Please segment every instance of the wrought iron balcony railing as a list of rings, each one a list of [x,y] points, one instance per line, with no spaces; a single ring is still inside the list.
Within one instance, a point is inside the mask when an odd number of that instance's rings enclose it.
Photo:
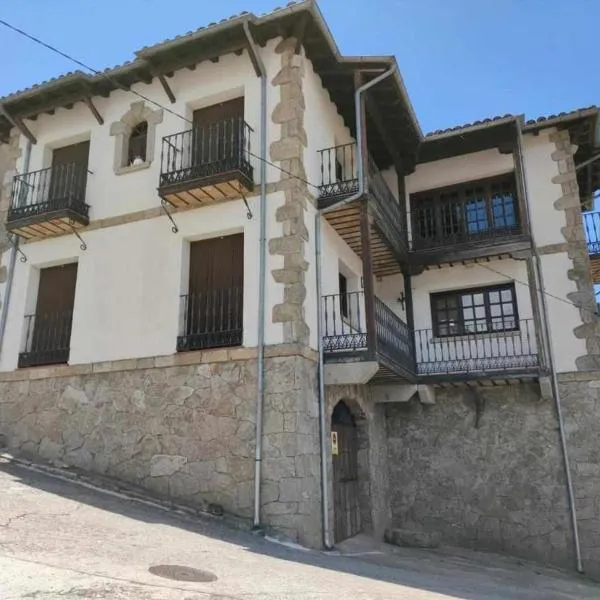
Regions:
[[[420,375],[463,374],[494,371],[507,372],[538,367],[539,362],[534,319],[524,319],[519,321],[517,330],[506,332],[501,331],[483,334],[474,333],[452,337],[436,337],[432,329],[415,330],[415,344],[417,372]]]
[[[600,254],[600,212],[589,212],[582,215],[589,255],[593,255]]]
[[[177,340],[177,350],[182,351],[242,345],[243,335],[243,288],[239,287],[208,291],[184,295],[180,296],[180,333]]]
[[[382,173],[369,155],[365,177],[370,211],[375,217],[374,221],[386,241],[387,245],[393,248],[397,254],[404,254],[408,247],[407,236],[406,215],[399,202],[390,189]],[[321,173],[320,198],[321,207],[326,208],[337,200],[347,197],[357,192],[359,188],[357,153],[356,142],[351,143],[320,150]]]
[[[369,335],[367,329],[367,318],[364,291],[341,294],[327,295],[322,298],[323,306],[323,344],[325,354],[331,357],[355,353],[366,353],[369,349]],[[414,352],[411,332],[401,318],[376,296],[374,305],[375,313],[375,351],[390,362],[400,365],[409,370],[414,370]]]
[[[67,363],[69,358],[72,321],[72,310],[63,312],[32,314],[25,316],[25,329],[26,333],[24,350],[19,355],[18,364],[19,368],[53,364]]]
[[[59,164],[52,167],[15,176],[13,183],[12,198],[7,218],[7,225],[24,220],[33,219],[61,217],[65,216],[74,218],[87,224],[88,220],[88,206],[85,202],[87,175],[87,166],[77,163]]]
[[[253,168],[250,162],[252,129],[241,116],[195,127],[186,131],[164,137],[162,143],[160,183],[159,187],[167,186],[216,177],[233,172],[238,172],[252,184],[253,178]]]

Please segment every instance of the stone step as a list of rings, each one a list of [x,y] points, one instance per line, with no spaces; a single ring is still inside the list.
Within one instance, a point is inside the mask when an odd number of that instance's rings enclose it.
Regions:
[[[397,529],[388,529],[385,534],[385,542],[403,547],[424,548],[437,548],[441,542],[441,534],[434,532],[429,532],[413,531],[405,529],[395,528]]]

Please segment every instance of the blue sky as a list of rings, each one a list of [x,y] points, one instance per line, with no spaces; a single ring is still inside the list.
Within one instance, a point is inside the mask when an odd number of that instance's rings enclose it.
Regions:
[[[509,112],[526,114],[528,118],[600,103],[600,79],[597,68],[597,47],[593,44],[600,18],[600,2],[595,0],[387,0],[321,0],[320,6],[343,54],[395,54],[423,129],[429,131]],[[75,0],[20,0],[1,3],[0,17],[56,46],[98,69],[118,64],[132,58],[136,49],[246,10],[259,14],[285,4],[282,0],[231,0],[217,2],[202,0],[105,0],[98,2]],[[77,68],[66,60],[0,26],[0,96]]]

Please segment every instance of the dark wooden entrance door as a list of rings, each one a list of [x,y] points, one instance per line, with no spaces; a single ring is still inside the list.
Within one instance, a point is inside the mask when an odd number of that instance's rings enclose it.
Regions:
[[[83,201],[87,180],[87,172],[89,152],[89,140],[80,143],[74,144],[53,150],[49,200],[60,205],[56,208],[63,208],[70,205],[74,201]]]
[[[37,356],[36,364],[64,362],[68,362],[77,270],[77,262],[64,265],[42,269],[40,276],[31,348],[31,352]]]
[[[193,116],[193,147],[192,160],[194,166],[213,165],[216,170],[220,171],[229,170],[237,167],[241,159],[244,107],[244,98],[242,97],[194,111]],[[202,175],[210,175],[210,173],[202,173]]]
[[[336,543],[360,533],[361,525],[359,501],[359,488],[357,456],[358,450],[357,431],[355,421],[347,405],[342,401],[336,405],[332,415],[331,430],[337,437],[337,454],[332,455],[333,465],[334,526],[334,536]]]
[[[243,233],[229,236],[193,242],[190,248],[190,271],[186,335],[194,338],[193,346],[196,348],[238,345],[242,343],[243,319],[244,253],[244,242]]]

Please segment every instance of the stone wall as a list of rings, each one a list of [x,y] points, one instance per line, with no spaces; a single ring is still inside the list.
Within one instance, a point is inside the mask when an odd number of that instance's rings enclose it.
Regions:
[[[308,189],[304,164],[304,151],[307,145],[307,136],[304,126],[305,103],[303,91],[303,80],[305,73],[304,57],[299,53],[300,48],[296,38],[286,38],[277,46],[276,51],[281,57],[281,68],[271,83],[279,88],[280,100],[273,110],[272,121],[281,126],[281,138],[270,145],[270,160],[280,163],[282,171],[276,189],[284,191],[285,203],[276,211],[276,221],[281,224],[281,234],[268,240],[270,254],[283,257],[283,267],[271,271],[275,282],[283,286],[283,302],[273,306],[272,317],[273,322],[283,324],[283,342],[308,344],[310,329],[306,320],[305,308],[306,290],[305,280],[309,265],[306,259],[308,251],[308,230],[305,224],[305,214],[308,202],[314,200]]]
[[[203,508],[212,503],[221,505],[226,512],[249,519],[253,513],[256,383],[256,358],[235,358],[253,353],[252,349],[227,349],[95,365],[30,369],[0,374],[0,432],[14,452],[114,477]],[[320,546],[321,538],[318,417],[316,401],[316,365],[314,359],[294,354],[266,358],[262,522],[307,545]]]
[[[435,406],[422,406],[417,401],[386,406],[393,526],[410,531],[432,533],[441,537],[442,543],[500,552],[571,568],[575,565],[567,491],[554,402],[541,399],[537,384],[520,384],[507,387],[483,388],[476,394],[468,389],[438,390]],[[560,385],[578,513],[584,565],[588,574],[600,576],[600,446],[597,433],[600,425],[600,374],[564,374]],[[590,380],[576,380],[584,375]]]

